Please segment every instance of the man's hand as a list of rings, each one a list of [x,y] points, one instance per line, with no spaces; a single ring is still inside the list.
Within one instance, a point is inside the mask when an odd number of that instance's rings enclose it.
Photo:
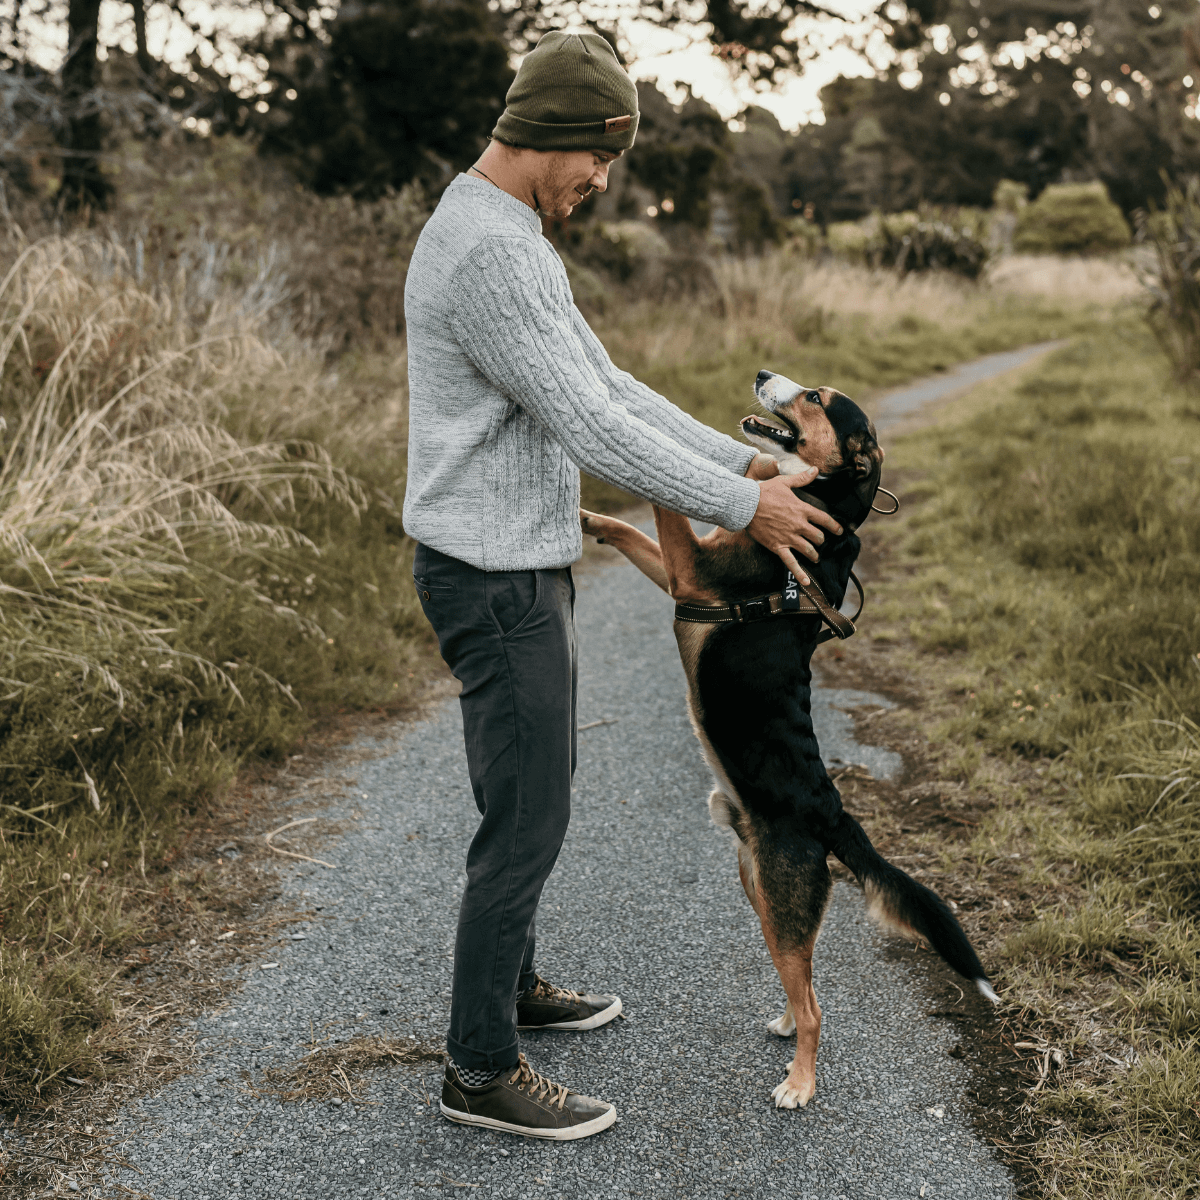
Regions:
[[[842,532],[841,526],[827,513],[798,499],[791,490],[811,483],[818,473],[815,467],[802,473],[759,481],[760,499],[757,510],[746,531],[758,542],[776,554],[802,583],[809,584],[811,579],[800,566],[793,553],[794,548],[813,561],[819,561],[818,548],[826,538],[819,525],[837,535]]]
[[[778,476],[779,472],[778,464],[774,457],[765,453],[758,453],[751,461],[745,472],[745,477],[755,481],[763,481]]]

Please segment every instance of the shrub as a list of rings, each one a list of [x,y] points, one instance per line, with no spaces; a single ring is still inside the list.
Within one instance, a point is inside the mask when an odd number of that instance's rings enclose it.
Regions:
[[[867,250],[873,265],[894,268],[900,275],[939,268],[972,280],[978,278],[986,266],[990,253],[987,243],[987,223],[982,214],[967,209],[957,210],[950,209],[898,214],[881,218],[877,231]]]
[[[971,279],[979,278],[986,266],[990,255],[986,215],[977,210],[963,208],[875,215],[861,222],[830,225],[828,235],[830,248],[838,255],[869,266],[894,270],[900,275],[931,270],[943,270]]]
[[[1004,178],[996,186],[993,193],[992,202],[995,209],[1003,213],[1017,214],[1028,204],[1028,188],[1026,184]]]
[[[575,261],[586,267],[603,272],[622,283],[657,274],[663,261],[671,254],[671,247],[664,237],[651,225],[637,220],[598,222],[581,231],[572,230],[564,247]]]
[[[1019,213],[1014,241],[1015,250],[1031,253],[1096,254],[1123,249],[1131,243],[1130,230],[1118,206],[1111,200],[1103,183],[1093,183],[1051,185]]]
[[[1178,378],[1185,381],[1195,379],[1200,370],[1200,182],[1192,180],[1185,189],[1173,188],[1167,192],[1165,210],[1139,216],[1139,237],[1154,247],[1154,265],[1144,273],[1143,280],[1152,298],[1149,321]]]
[[[715,282],[710,257],[694,239],[682,236],[675,247],[653,225],[635,219],[609,223],[599,222],[581,229],[567,228],[559,242],[577,298],[599,312],[605,308],[605,279],[630,286],[643,298],[657,300],[673,296],[686,296],[715,290]]]

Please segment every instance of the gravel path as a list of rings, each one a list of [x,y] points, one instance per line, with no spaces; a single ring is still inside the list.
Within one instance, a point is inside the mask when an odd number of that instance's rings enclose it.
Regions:
[[[436,1113],[441,1067],[431,1064],[372,1072],[363,1090],[372,1103],[288,1102],[253,1096],[244,1085],[263,1068],[295,1064],[312,1036],[346,1038],[372,1032],[440,1045],[448,1018],[452,942],[465,850],[478,820],[466,778],[457,702],[444,702],[427,721],[401,727],[358,766],[352,794],[325,810],[349,829],[319,853],[339,868],[284,867],[284,900],[318,915],[267,959],[278,967],[246,970],[243,990],[228,1008],[199,1022],[203,1066],[125,1110],[116,1129],[133,1170],[111,1179],[154,1199],[426,1197],[432,1194],[508,1197],[752,1197],[1004,1200],[1013,1195],[1011,1178],[972,1132],[965,1095],[969,1068],[948,1053],[957,1038],[950,1025],[931,1016],[922,976],[945,969],[928,955],[916,966],[889,960],[854,888],[838,883],[816,954],[814,976],[824,1015],[816,1097],[806,1111],[775,1110],[769,1094],[786,1073],[793,1043],[767,1033],[766,1021],[781,1012],[784,995],[739,884],[731,844],[707,822],[708,777],[689,727],[668,599],[624,561],[580,574],[578,608],[581,651],[580,724],[609,721],[583,731],[571,830],[539,910],[539,970],[557,983],[621,994],[627,1017],[591,1033],[522,1035],[531,1063],[550,1077],[617,1104],[620,1119],[609,1132],[580,1142],[548,1144],[452,1125]],[[878,695],[825,689],[815,703],[826,761],[860,763],[881,777],[902,769],[897,754],[855,743],[848,707],[890,704]]]

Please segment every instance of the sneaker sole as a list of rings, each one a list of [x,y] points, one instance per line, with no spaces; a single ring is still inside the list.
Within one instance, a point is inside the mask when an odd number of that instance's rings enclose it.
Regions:
[[[611,1106],[602,1115],[587,1122],[562,1128],[540,1129],[462,1112],[448,1108],[444,1102],[440,1102],[440,1113],[452,1122],[491,1129],[528,1137],[559,1141],[576,1140],[588,1137],[610,1127],[616,1120],[616,1108]]]
[[[518,1025],[516,1030],[525,1032],[544,1030],[587,1031],[601,1026],[615,1019],[624,1010],[620,998],[615,998],[613,1004],[590,1017],[582,1020],[539,1025]]]

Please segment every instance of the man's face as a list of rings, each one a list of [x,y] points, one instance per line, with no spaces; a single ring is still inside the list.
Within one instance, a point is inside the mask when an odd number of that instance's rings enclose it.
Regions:
[[[569,217],[577,206],[594,190],[602,192],[606,189],[610,164],[619,157],[620,152],[597,151],[558,151],[545,153],[541,173],[533,185],[538,211],[545,216],[562,219]]]

